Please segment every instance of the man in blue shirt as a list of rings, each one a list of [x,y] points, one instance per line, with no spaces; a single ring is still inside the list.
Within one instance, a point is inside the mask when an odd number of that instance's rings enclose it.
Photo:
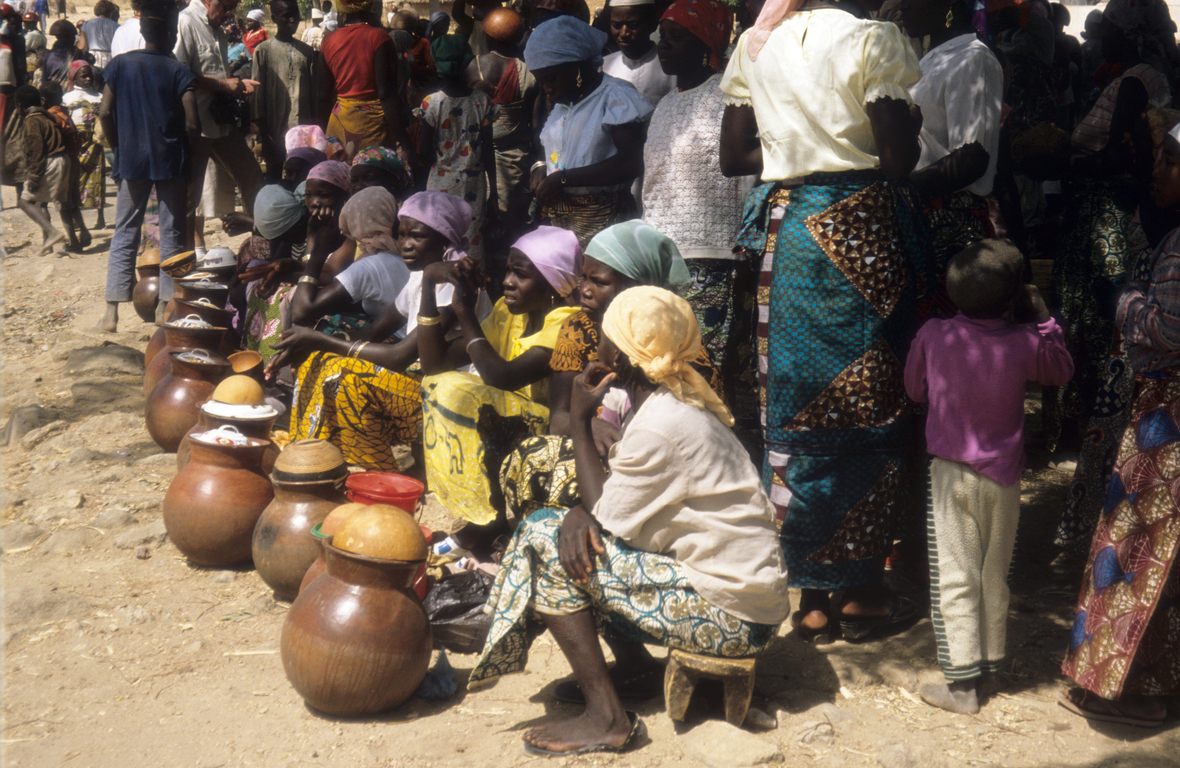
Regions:
[[[104,70],[105,84],[99,116],[104,133],[111,142],[115,158],[111,175],[118,185],[115,231],[111,241],[106,290],[107,311],[99,327],[111,333],[117,329],[119,303],[130,301],[141,227],[151,191],[155,186],[159,208],[160,261],[182,252],[185,238],[186,187],[191,160],[190,139],[200,131],[195,95],[197,79],[189,67],[173,59],[172,50],[176,40],[178,11],[174,0],[144,0],[140,13],[140,25],[146,48],[116,56]],[[170,278],[161,273],[156,322],[163,321],[163,310],[175,290]]]

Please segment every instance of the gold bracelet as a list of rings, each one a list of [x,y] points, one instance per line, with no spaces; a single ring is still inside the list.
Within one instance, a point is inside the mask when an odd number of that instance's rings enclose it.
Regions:
[[[297,284],[303,284],[305,283],[318,285],[319,282],[318,278],[308,275],[303,275],[298,279]]]
[[[418,315],[417,322],[419,326],[433,326],[441,323],[441,315],[429,316]]]
[[[366,341],[364,342],[360,342],[355,351],[350,357],[358,357],[361,352],[364,348],[371,343]]]
[[[346,354],[346,357],[352,358],[357,347],[360,342],[358,341],[352,343],[349,348]]]

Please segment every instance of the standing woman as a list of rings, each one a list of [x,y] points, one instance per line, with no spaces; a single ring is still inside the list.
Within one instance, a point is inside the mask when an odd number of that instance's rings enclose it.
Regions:
[[[74,61],[70,67],[69,87],[63,98],[63,106],[68,109],[81,141],[80,161],[79,202],[82,209],[91,208],[97,210],[97,219],[93,229],[105,229],[105,180],[107,173],[106,150],[98,120],[98,109],[103,95],[94,85],[94,67],[83,61]]]
[[[67,20],[59,19],[49,29],[50,36],[54,37],[54,43],[43,59],[41,66],[41,84],[55,82],[64,88],[68,84],[70,65],[75,60],[91,60],[90,54],[75,47],[78,34],[77,28]]]
[[[942,275],[950,258],[978,240],[994,237],[986,196],[991,194],[996,168],[1003,97],[1003,70],[997,58],[976,35],[969,8],[962,0],[903,0],[901,7],[903,29],[912,38],[930,37],[930,49],[920,62],[922,78],[909,92],[922,114],[921,155],[911,179],[923,197],[931,225],[931,250],[937,275]],[[952,315],[955,309],[947,304],[946,311]]]
[[[1138,254],[1133,245],[1144,238],[1134,214],[1150,187],[1153,147],[1145,113],[1150,106],[1165,106],[1172,100],[1165,75],[1145,62],[1136,36],[1142,29],[1136,11],[1145,7],[1136,0],[1112,0],[1105,10],[1100,32],[1104,58],[1123,65],[1123,74],[1106,87],[1095,105],[1072,133],[1074,178],[1061,224],[1061,240],[1053,266],[1055,302],[1066,331],[1066,343],[1075,362],[1075,378],[1065,387],[1046,389],[1044,397],[1044,429],[1049,451],[1078,451],[1084,424],[1091,418],[1103,415],[1104,404],[1097,398],[1113,340],[1116,297]]]
[[[767,183],[751,192],[738,245],[762,257],[758,329],[766,452],[763,477],[777,512],[792,587],[803,589],[801,605],[791,624],[816,642],[830,640],[835,622],[852,639],[904,622],[915,614],[914,604],[885,592],[881,584],[894,522],[900,511],[908,433],[902,368],[914,325],[915,280],[923,247],[897,184],[912,172],[920,153],[908,90],[921,77],[915,53],[897,26],[860,17],[881,5],[875,0],[832,6],[818,0],[770,0],[754,26],[740,38],[720,86],[727,96],[720,157],[726,175],[760,174]],[[843,603],[833,607],[829,594],[843,589]]]
[[[397,92],[397,62],[393,43],[380,25],[381,0],[345,0],[339,6],[341,17],[340,28],[323,38],[317,70],[320,74],[320,87],[316,90],[321,95],[328,135],[337,138],[344,148],[346,162],[366,146],[409,147],[403,116],[402,95]]]
[[[734,254],[733,245],[741,224],[744,199],[752,178],[723,176],[719,167],[720,132],[725,105],[718,72],[732,32],[733,15],[720,0],[677,0],[666,11],[659,23],[660,41],[655,52],[666,74],[676,77],[678,88],[661,99],[652,116],[644,149],[643,219],[672,240],[686,261],[693,280],[683,295],[693,308],[701,329],[702,343],[724,378],[725,398],[738,424],[739,438],[760,462],[761,444],[752,343],[753,335],[752,319],[756,276],[745,258]]]
[[[1097,520],[1062,671],[1080,686],[1062,694],[1061,705],[1090,720],[1158,728],[1167,717],[1166,697],[1180,695],[1180,509],[1170,491],[1180,474],[1177,410],[1180,399],[1180,301],[1175,287],[1180,281],[1180,232],[1179,228],[1168,235],[1147,263],[1146,277],[1130,280],[1120,297],[1115,322],[1125,346],[1127,360],[1135,373],[1135,395],[1126,432],[1121,437],[1102,516]],[[1160,209],[1180,209],[1180,126],[1176,126],[1165,139],[1161,157],[1156,161],[1152,197]]]
[[[584,248],[595,234],[614,224],[635,217],[636,209],[630,186],[642,172],[646,122],[654,109],[633,85],[600,73],[605,34],[570,16],[560,16],[537,26],[526,44],[525,59],[553,108],[539,135],[545,159],[533,164],[531,185],[539,206],[552,224],[574,231]]]

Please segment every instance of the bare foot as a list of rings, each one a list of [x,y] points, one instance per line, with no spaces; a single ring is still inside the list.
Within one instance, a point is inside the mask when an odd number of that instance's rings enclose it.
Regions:
[[[117,303],[108,303],[103,319],[97,326],[99,330],[109,333],[113,333],[117,331],[118,319],[118,307]]]
[[[50,233],[46,235],[41,248],[41,255],[47,255],[52,252],[56,246],[65,240],[65,234],[53,228]]]
[[[591,746],[604,745],[620,748],[627,743],[634,724],[621,710],[617,717],[602,717],[586,712],[577,717],[529,730],[523,736],[524,741],[536,747],[555,752],[568,752]]]

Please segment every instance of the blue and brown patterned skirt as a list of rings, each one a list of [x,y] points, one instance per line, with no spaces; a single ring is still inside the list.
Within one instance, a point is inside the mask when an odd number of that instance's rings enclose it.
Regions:
[[[879,585],[896,526],[906,504],[911,469],[905,446],[910,430],[903,384],[904,359],[915,330],[915,309],[919,288],[932,283],[925,238],[917,208],[909,195],[876,172],[813,175],[801,186],[786,190],[770,183],[756,188],[748,198],[738,246],[762,259],[757,336],[763,432],[766,443],[764,481],[777,512],[791,587],[832,590]]]

